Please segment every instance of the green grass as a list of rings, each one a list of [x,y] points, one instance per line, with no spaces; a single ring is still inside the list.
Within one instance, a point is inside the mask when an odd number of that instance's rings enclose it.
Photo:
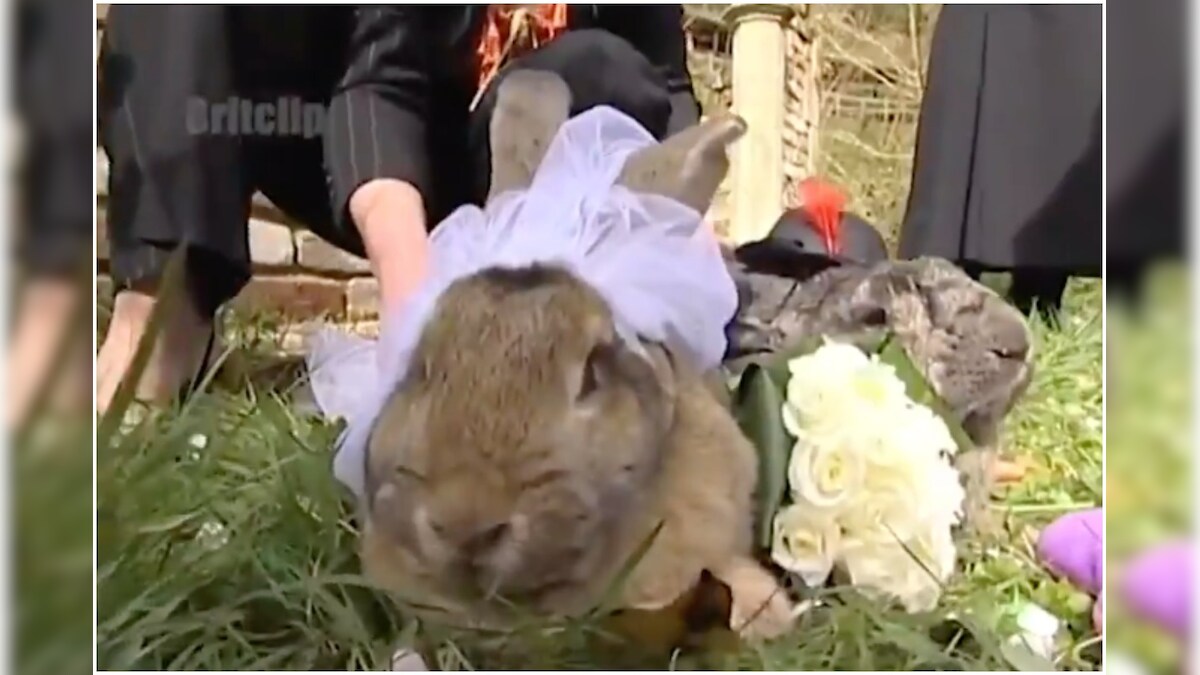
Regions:
[[[1150,278],[1142,311],[1136,314],[1123,305],[1110,303],[1108,322],[1108,436],[1107,533],[1108,576],[1114,590],[1124,562],[1146,548],[1191,531],[1192,458],[1191,383],[1191,315],[1186,269],[1168,266]],[[1177,643],[1142,623],[1130,619],[1115,592],[1109,594],[1108,628],[1110,648],[1133,656],[1156,672],[1177,672],[1181,655]]]
[[[1071,623],[1055,665],[1067,669],[1094,669],[1097,649],[1088,627],[1088,600],[1046,575],[1032,559],[1034,529],[1062,512],[1099,503],[1101,491],[1101,308],[1096,283],[1073,288],[1066,317],[1058,330],[1035,323],[1039,352],[1035,385],[1011,418],[1007,448],[1032,460],[1035,468],[1023,483],[998,499],[1010,534],[998,543],[965,546],[963,570],[948,589],[942,608],[930,616],[910,616],[873,606],[850,593],[832,593],[828,606],[805,616],[792,636],[728,657],[637,658],[607,644],[588,625],[542,626],[490,639],[448,634],[407,620],[401,607],[372,591],[358,575],[352,512],[329,470],[336,429],[296,412],[286,388],[242,384],[215,386],[180,409],[131,421],[100,442],[97,475],[98,598],[97,659],[101,669],[381,669],[397,645],[421,640],[445,669],[600,667],[905,670],[916,668],[1010,670],[1015,666],[1001,645],[1012,630],[1014,613],[1026,602],[1035,601]],[[254,322],[243,322],[236,335],[255,337]]]

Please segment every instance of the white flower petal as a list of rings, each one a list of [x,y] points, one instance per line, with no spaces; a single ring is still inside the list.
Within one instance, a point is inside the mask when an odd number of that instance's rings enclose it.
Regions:
[[[954,545],[947,529],[939,528],[901,544],[898,540],[890,543],[860,542],[845,547],[843,558],[852,582],[856,585],[895,598],[910,612],[928,611],[934,608],[940,598],[942,585],[953,571],[955,556]]]
[[[773,544],[771,554],[774,561],[782,568],[798,575],[810,586],[819,586],[828,578],[837,555],[838,542],[836,526],[800,506],[792,505],[785,508],[775,515]]]
[[[857,498],[862,487],[864,471],[862,458],[844,438],[834,437],[818,440],[803,434],[793,450],[788,470],[789,483],[795,499],[815,508],[835,512],[848,502]]]
[[[802,432],[802,426],[799,421],[799,414],[795,406],[789,403],[785,403],[782,407],[782,419],[785,429],[793,438],[797,438]]]
[[[776,538],[773,556],[781,566],[822,582],[834,563],[845,564],[853,582],[865,591],[894,597],[911,612],[935,607],[941,593],[941,583],[952,574],[957,556],[950,528],[960,520],[964,495],[959,474],[949,460],[957,449],[946,423],[929,408],[912,402],[894,368],[852,346],[827,341],[821,348],[788,364],[791,372],[783,418],[796,443],[787,473],[796,512],[785,510],[776,517]]]

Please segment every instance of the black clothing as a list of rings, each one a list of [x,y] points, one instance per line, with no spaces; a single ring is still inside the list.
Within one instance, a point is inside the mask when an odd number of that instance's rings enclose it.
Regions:
[[[103,47],[100,136],[111,161],[109,228],[115,281],[127,283],[159,274],[167,251],[184,242],[203,269],[192,275],[201,311],[210,311],[237,292],[249,276],[246,228],[251,194],[257,189],[283,210],[335,245],[362,256],[362,243],[346,212],[350,195],[362,184],[380,177],[411,182],[424,195],[430,227],[462,203],[483,201],[488,186],[487,125],[494,94],[486,91],[477,109],[469,111],[476,81],[474,45],[483,24],[485,6],[116,6],[111,9]],[[659,138],[697,121],[699,112],[687,74],[681,5],[630,7],[572,5],[568,32],[536,52],[514,60],[504,70],[530,66],[560,73],[573,91],[574,113],[603,102],[624,110]],[[276,130],[228,133],[233,123],[253,122],[250,115],[217,110],[232,99],[237,103],[294,102],[277,106]],[[299,132],[296,112],[283,124],[283,109],[322,113],[321,134]]]
[[[17,233],[17,258],[29,273],[44,275],[64,275],[77,272],[92,254],[92,222],[95,199],[93,180],[94,159],[92,97],[94,55],[91,46],[95,28],[90,4],[22,1],[16,5],[17,33],[15,99],[25,141],[19,200],[24,217]]]
[[[1071,275],[1099,276],[1102,264],[1103,185],[1102,180],[1102,6],[946,5],[941,11],[931,50],[927,87],[921,111],[911,193],[900,243],[900,256],[936,255],[964,265],[997,270],[1031,271],[1030,283],[1052,294]]]
[[[1124,293],[1137,300],[1144,270],[1158,261],[1185,258],[1183,175],[1187,141],[1184,124],[1188,88],[1184,69],[1188,61],[1184,41],[1185,5],[1177,0],[1149,4],[1124,2],[1109,3],[1107,28],[1108,69],[1106,85],[1109,89],[1106,158],[1107,217],[1106,230],[1106,284],[1108,292]]]

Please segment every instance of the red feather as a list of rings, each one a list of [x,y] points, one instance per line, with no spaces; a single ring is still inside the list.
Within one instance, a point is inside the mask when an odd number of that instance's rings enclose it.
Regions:
[[[809,178],[800,183],[798,190],[801,203],[801,207],[809,217],[809,221],[821,236],[828,252],[832,254],[840,254],[842,246],[841,224],[846,200],[846,196],[837,186],[816,178]]]

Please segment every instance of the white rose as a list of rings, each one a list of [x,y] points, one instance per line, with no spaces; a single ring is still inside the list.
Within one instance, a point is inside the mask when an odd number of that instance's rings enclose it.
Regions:
[[[902,407],[909,403],[906,387],[896,374],[894,366],[879,361],[877,356],[872,355],[868,362],[855,371],[850,381],[850,386],[860,401],[875,409],[886,409]]]
[[[925,475],[926,488],[925,493],[926,517],[930,526],[948,527],[962,521],[965,493],[960,472],[946,460],[933,462]]]
[[[797,439],[787,472],[794,505],[776,516],[773,556],[780,565],[802,575],[808,583],[822,583],[835,563],[844,563],[855,585],[898,598],[910,612],[934,607],[941,592],[940,583],[953,572],[955,553],[950,528],[960,520],[964,495],[958,472],[949,461],[957,448],[945,422],[930,409],[912,402],[894,368],[852,346],[827,342],[816,352],[788,363],[791,376],[782,413],[786,428]]]
[[[870,594],[883,594],[898,600],[908,612],[929,611],[935,607],[941,595],[943,582],[952,574],[955,560],[955,550],[949,531],[944,528],[931,528],[921,536],[913,538],[902,545],[897,541],[886,543],[855,541],[847,542],[843,549],[843,562],[853,584]]]
[[[822,375],[841,373],[846,374],[868,364],[870,360],[863,351],[854,346],[825,339],[823,345],[809,354],[792,359],[788,365],[792,379],[799,378],[811,382],[823,381]]]
[[[800,420],[800,412],[797,406],[793,404],[790,399],[784,403],[782,410],[782,421],[787,432],[794,438],[799,437],[803,432],[803,426]]]
[[[771,554],[773,561],[784,569],[797,574],[810,586],[819,586],[827,579],[837,558],[840,540],[837,525],[830,520],[822,517],[803,506],[791,505],[776,513],[773,524],[774,532]]]
[[[826,374],[821,377],[831,378],[836,381],[822,383],[810,382],[803,385],[796,377],[789,381],[785,405],[784,422],[787,429],[793,436],[797,435],[798,430],[818,426],[832,426],[842,421],[842,417],[852,410],[854,405],[849,389],[843,385],[848,374]]]
[[[790,360],[788,366],[790,375],[786,392],[786,399],[794,415],[791,420],[784,418],[794,436],[796,428],[818,421],[831,423],[830,416],[837,417],[853,406],[852,393],[847,384],[853,373],[869,364],[869,358],[854,346],[826,341],[824,345],[812,353]]]
[[[828,342],[813,353],[789,361],[790,378],[787,387],[784,423],[790,433],[795,437],[800,429],[831,429],[860,424],[865,417],[878,415],[889,409],[901,408],[908,403],[905,386],[891,366],[880,362],[876,356],[868,356],[855,346]]]
[[[910,403],[902,416],[897,421],[902,425],[894,431],[898,441],[905,444],[905,448],[914,454],[927,454],[952,456],[957,453],[958,447],[944,419],[926,406],[914,403]]]
[[[897,538],[905,540],[930,527],[948,528],[961,521],[965,493],[957,469],[940,460],[881,466],[867,462],[861,488],[853,502],[844,507],[843,524],[858,538],[887,541]]]
[[[788,479],[794,501],[825,511],[836,513],[838,509],[858,496],[863,484],[864,472],[863,459],[854,446],[851,435],[845,434],[828,434],[823,436],[801,431],[789,461]]]
[[[926,561],[929,568],[940,582],[946,582],[954,572],[957,559],[957,548],[950,527],[942,525],[933,525],[926,532],[924,536],[917,539],[917,547],[922,553],[922,559]]]
[[[964,495],[959,474],[946,455],[930,450],[931,444],[902,432],[908,425],[904,418],[915,412],[915,407],[904,412],[889,416],[871,426],[879,432],[872,434],[864,433],[857,442],[863,458],[864,469],[862,485],[857,503],[848,509],[847,519],[852,522],[846,526],[860,536],[882,536],[886,531],[884,524],[902,538],[912,536],[921,526],[957,523],[960,519]]]
[[[845,528],[857,538],[882,542],[892,541],[898,537],[903,539],[911,536],[921,528],[928,508],[922,506],[929,497],[925,492],[926,484],[921,467],[913,463],[898,461],[882,463],[866,459],[863,464],[862,484],[852,503],[844,509],[843,521]]]

